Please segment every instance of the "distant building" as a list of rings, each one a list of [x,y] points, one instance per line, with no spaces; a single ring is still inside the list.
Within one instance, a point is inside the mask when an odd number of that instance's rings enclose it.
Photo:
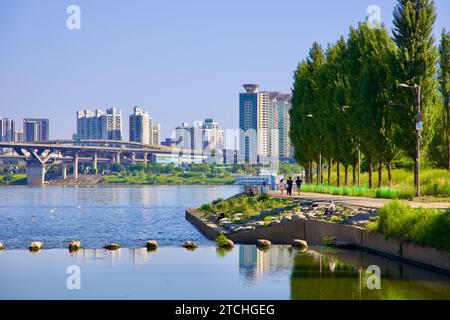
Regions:
[[[134,112],[129,118],[129,141],[135,142],[139,142],[145,144],[150,144],[150,117],[148,113],[138,106],[134,107]]]
[[[244,88],[246,92],[239,94],[239,117],[240,139],[240,155],[246,163],[254,163],[259,162],[262,158],[270,156],[270,133],[269,135],[270,123],[269,93],[265,92],[258,92],[259,85],[255,84],[243,84]]]
[[[120,109],[114,108],[110,108],[105,112],[99,109],[98,109],[93,112],[89,110],[77,111],[77,133],[76,135],[77,139],[109,140],[122,140],[122,118]]]
[[[272,134],[271,135],[271,148],[278,148],[278,150],[272,150],[272,157],[277,153],[280,158],[287,158],[292,157],[292,147],[289,134],[290,126],[290,118],[289,111],[291,108],[291,94],[281,94],[277,92],[270,92],[270,107],[271,117],[270,126]]]
[[[23,141],[26,142],[49,141],[49,119],[27,118],[23,120]]]
[[[15,120],[8,118],[1,118],[0,116],[0,142],[11,142],[15,141],[15,127],[16,125]]]
[[[224,148],[224,132],[217,123],[211,117],[203,122],[196,121],[192,127],[188,123],[184,123],[175,129],[175,140],[177,148],[195,150],[220,150]]]
[[[22,129],[20,130],[15,131],[15,136],[14,141],[17,142],[24,142],[23,131]]]
[[[134,108],[134,112],[129,118],[129,141],[139,142],[144,144],[155,145],[160,145],[160,125],[153,122],[153,120],[148,113],[148,112],[137,106]]]
[[[152,131],[150,143],[152,145],[160,145],[161,143],[161,128],[160,124],[153,124],[152,127]]]

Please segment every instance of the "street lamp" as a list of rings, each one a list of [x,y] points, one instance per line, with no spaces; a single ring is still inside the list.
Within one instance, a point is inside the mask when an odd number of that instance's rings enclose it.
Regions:
[[[322,184],[322,157],[321,153],[322,141],[322,137],[320,133],[319,138],[319,160],[318,165],[319,169],[317,173],[318,177],[317,178],[318,183],[316,184]],[[307,118],[312,119],[314,118],[313,114],[310,113],[306,115]]]
[[[413,86],[409,85],[402,83],[398,85],[401,88],[408,88],[414,91],[416,95],[415,107],[416,111],[416,154],[415,158],[414,177],[416,192],[415,196],[420,198],[420,155],[421,133],[422,128],[423,130],[422,116],[420,108],[420,86],[416,84],[412,85]]]

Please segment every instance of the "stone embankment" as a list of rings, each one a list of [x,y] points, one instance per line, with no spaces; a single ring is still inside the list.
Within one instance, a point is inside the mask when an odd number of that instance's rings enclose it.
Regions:
[[[199,229],[209,239],[214,240],[220,233],[224,233],[229,239],[238,244],[257,244],[258,239],[265,239],[274,244],[293,244],[293,240],[304,240],[309,245],[323,245],[325,238],[332,238],[337,247],[351,247],[369,251],[378,254],[433,270],[450,274],[450,255],[435,248],[423,246],[411,243],[404,243],[396,239],[386,239],[384,235],[363,229],[367,222],[375,219],[376,213],[375,209],[361,208],[347,208],[341,212],[342,207],[336,209],[337,216],[342,213],[342,218],[335,218],[339,223],[324,220],[322,214],[322,204],[309,203],[304,205],[308,208],[304,214],[285,212],[283,218],[270,221],[250,221],[245,223],[237,224],[232,221],[222,219],[216,224],[214,214],[210,219],[201,211],[197,209],[187,209],[186,214],[186,219]],[[352,214],[348,214],[348,210],[352,210]],[[234,219],[240,219],[237,215]]]

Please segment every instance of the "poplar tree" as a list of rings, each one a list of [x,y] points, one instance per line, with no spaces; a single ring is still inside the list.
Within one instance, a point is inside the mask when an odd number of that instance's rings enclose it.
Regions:
[[[433,137],[439,101],[436,94],[437,82],[435,77],[437,61],[437,50],[432,33],[434,24],[436,20],[436,10],[433,0],[399,0],[394,10],[393,37],[398,49],[394,73],[395,71],[396,84],[405,83],[409,85],[421,85],[421,109],[423,125],[421,149],[427,154],[429,144]],[[416,112],[413,107],[415,102],[415,93],[411,90],[397,87],[396,94],[397,103],[404,103],[407,107],[396,107],[396,144],[411,158],[415,159],[415,134]]]
[[[447,168],[450,172],[450,96],[449,98],[450,92],[450,31],[448,34],[444,28],[441,34],[441,39],[439,49],[440,63],[439,74],[440,90],[442,95],[444,107],[446,109],[445,126],[445,130],[447,153]]]

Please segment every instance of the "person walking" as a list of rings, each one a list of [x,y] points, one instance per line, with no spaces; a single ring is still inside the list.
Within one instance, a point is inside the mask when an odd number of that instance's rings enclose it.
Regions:
[[[295,182],[296,183],[298,195],[300,195],[301,187],[301,186],[303,182],[300,177],[301,176],[298,176]]]
[[[292,196],[292,194],[293,182],[292,177],[289,177],[287,181],[287,192],[288,196]]]
[[[282,179],[284,178],[280,179],[279,186],[279,188],[282,196],[283,193],[284,187],[284,179]]]

